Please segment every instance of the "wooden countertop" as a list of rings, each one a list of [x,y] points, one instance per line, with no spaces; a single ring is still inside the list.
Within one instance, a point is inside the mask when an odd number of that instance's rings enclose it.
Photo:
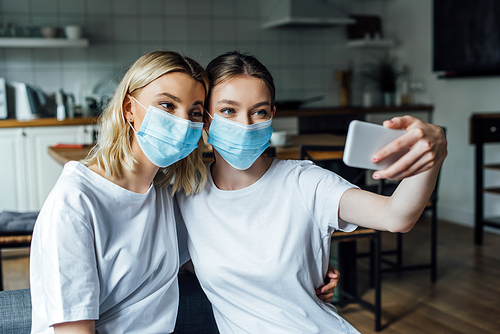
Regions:
[[[83,125],[89,125],[97,123],[97,117],[88,117],[84,118],[81,117],[77,118],[68,118],[62,121],[60,121],[55,118],[41,118],[33,120],[27,121],[19,121],[15,119],[0,120],[0,128],[32,127],[53,126]]]

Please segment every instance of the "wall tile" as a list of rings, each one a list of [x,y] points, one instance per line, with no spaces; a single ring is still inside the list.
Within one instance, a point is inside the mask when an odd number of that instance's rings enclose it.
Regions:
[[[96,45],[92,46],[89,50],[89,57],[88,64],[91,69],[99,68],[104,67],[110,67],[115,65],[115,45],[109,45],[103,44],[101,45]]]
[[[303,65],[304,61],[303,62],[304,56],[304,48],[302,44],[288,44],[283,46],[283,59],[282,64],[286,66],[299,66]]]
[[[167,42],[165,46],[165,49],[177,52],[182,54],[183,55],[189,56],[189,54],[190,46],[185,42]]]
[[[204,18],[190,17],[188,20],[188,41],[205,42],[211,42],[213,28],[212,27],[212,21]]]
[[[236,37],[236,32],[235,34],[236,26],[236,20],[230,19],[220,18],[212,22],[213,26],[213,40],[218,42],[221,41],[234,41]]]
[[[49,93],[53,93],[59,90],[59,89],[63,89],[62,78],[62,71],[58,68],[49,69],[47,68],[37,69],[34,73],[34,78],[33,83],[41,87],[45,92]]]
[[[17,27],[27,25],[31,25],[32,21],[29,15],[28,14],[10,13],[5,13],[4,16],[4,22],[3,20],[4,27],[7,27],[10,23],[12,27]]]
[[[209,43],[194,43],[190,44],[187,52],[185,55],[195,60],[204,66],[206,66],[211,59],[212,61],[211,48],[211,44]]]
[[[2,0],[2,12],[10,13],[14,12],[15,13],[28,13],[29,11],[29,0]]]
[[[203,0],[185,0],[185,1],[187,5],[187,14],[190,16],[196,16],[209,17],[211,14],[211,1]]]
[[[60,27],[59,19],[59,15],[47,14],[33,14],[32,19],[31,23],[35,26],[39,26],[41,27],[45,26],[56,27]]]
[[[87,69],[88,67],[89,52],[90,48],[88,49],[80,48],[82,49],[76,49],[68,48],[62,50],[62,63],[63,69]]]
[[[56,48],[52,49],[53,48],[46,49],[40,48],[42,49],[34,49],[34,62],[36,70],[43,69],[51,69],[60,68],[62,59],[61,58],[61,53],[60,49]]]
[[[58,13],[58,7],[57,0],[34,0],[36,1],[31,1],[31,9],[33,13],[49,13],[51,14]]]
[[[87,5],[86,9],[88,14],[106,15],[109,16],[110,14],[114,14],[113,10],[112,9],[112,0],[86,0],[87,4]]]
[[[185,1],[171,0],[165,0],[164,11],[165,9],[165,14],[167,17],[171,17],[186,16],[187,14],[187,2]]]
[[[85,1],[79,0],[62,0],[64,1],[59,1],[59,10],[61,14],[84,14],[85,12]]]
[[[236,9],[236,15],[240,17],[257,17],[258,15],[258,2],[254,1],[242,0],[238,0],[234,1]]]
[[[133,44],[134,45],[115,45],[115,56],[116,64],[121,67],[128,67],[132,65],[143,53],[142,48],[137,45]]]
[[[6,81],[12,81],[26,83],[33,83],[34,81],[34,71],[31,69],[23,69],[9,68],[5,68],[5,72],[3,74],[4,78],[5,76]]]
[[[214,18],[223,17],[229,17],[234,18],[235,16],[235,4],[233,0],[213,0],[212,14]]]
[[[283,62],[283,46],[279,44],[271,43],[267,44],[261,44],[259,51],[259,59],[264,65],[269,66],[282,66]]]
[[[168,18],[164,20],[164,32],[163,36],[166,41],[179,41],[186,42],[188,39],[188,23],[187,19],[183,18]]]
[[[139,12],[141,16],[149,15],[150,16],[163,16],[164,11],[164,7],[165,1],[163,0],[148,0],[146,1],[139,1]]]
[[[131,15],[136,15],[139,11],[138,1],[134,0],[120,0],[118,1],[114,1],[112,5],[112,12],[116,15],[126,14]]]
[[[5,60],[4,64],[7,69],[32,69],[34,66],[34,56],[32,50],[28,49],[17,49],[5,49]]]
[[[238,41],[256,41],[260,28],[258,19],[237,19],[236,22],[236,37]]]
[[[131,42],[134,41],[138,41],[138,24],[137,19],[133,18],[115,18],[115,41],[127,41]]]
[[[85,28],[86,33],[90,40],[91,44],[95,44],[97,42],[105,42],[107,43],[115,40],[115,23],[114,19],[104,16],[93,16],[88,18],[88,24]]]
[[[163,19],[150,17],[144,18],[144,17],[140,19],[140,41],[156,41],[161,42],[163,39]]]

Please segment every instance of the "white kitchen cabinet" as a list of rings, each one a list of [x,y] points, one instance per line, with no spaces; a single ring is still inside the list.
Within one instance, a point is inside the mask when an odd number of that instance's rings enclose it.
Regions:
[[[0,155],[6,159],[1,167],[0,194],[0,210],[33,211],[40,210],[46,198],[55,184],[62,171],[63,167],[48,154],[47,148],[59,143],[78,144],[88,144],[92,143],[93,129],[91,125],[81,125],[77,126],[63,126],[33,127],[6,129],[0,129]]]
[[[0,130],[0,155],[1,159],[0,168],[0,210],[13,210],[26,211],[28,207],[27,200],[27,189],[26,166],[25,158],[26,158],[24,146],[25,142],[22,128],[9,128]]]

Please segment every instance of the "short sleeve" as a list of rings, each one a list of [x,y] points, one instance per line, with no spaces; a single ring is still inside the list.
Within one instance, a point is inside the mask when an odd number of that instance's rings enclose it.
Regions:
[[[298,169],[298,183],[303,200],[308,209],[318,224],[320,229],[326,233],[330,234],[337,230],[348,232],[355,230],[357,226],[343,221],[338,218],[340,200],[345,191],[349,189],[358,187],[350,183],[335,173],[312,164],[307,164]]]
[[[188,237],[188,233],[181,213],[177,201],[177,195],[175,195],[173,203],[175,220],[176,222],[177,235],[179,252],[179,266],[183,265],[190,260],[190,256],[188,248],[188,243],[187,241]]]
[[[42,285],[43,291],[38,293],[43,293],[48,323],[52,325],[63,322],[99,319],[99,294],[100,288],[94,243],[94,234],[89,225],[77,214],[68,210],[60,210],[52,213],[37,223],[37,228],[40,228],[39,254]]]

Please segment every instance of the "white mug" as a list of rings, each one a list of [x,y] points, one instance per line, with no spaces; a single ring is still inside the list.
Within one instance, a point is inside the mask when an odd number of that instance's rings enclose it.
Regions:
[[[285,146],[287,143],[288,139],[288,135],[286,131],[277,131],[272,133],[271,140],[270,140],[272,145],[277,146]]]
[[[64,27],[65,34],[67,39],[73,40],[80,39],[82,36],[82,29],[80,26],[74,25],[69,25]]]

